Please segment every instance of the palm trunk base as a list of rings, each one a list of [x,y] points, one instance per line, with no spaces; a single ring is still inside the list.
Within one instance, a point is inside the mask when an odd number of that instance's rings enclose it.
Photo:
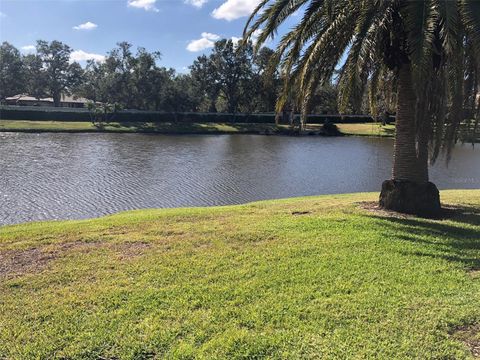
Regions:
[[[410,181],[390,180],[383,181],[379,204],[384,209],[389,210],[426,217],[438,217],[441,213],[441,208],[439,192],[435,184],[430,182],[420,183]]]

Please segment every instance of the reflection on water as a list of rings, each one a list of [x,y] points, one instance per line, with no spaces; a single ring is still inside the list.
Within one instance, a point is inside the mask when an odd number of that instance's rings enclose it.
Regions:
[[[235,204],[264,199],[291,197],[295,196],[379,190],[382,181],[390,176],[392,145],[391,139],[353,137],[337,138],[305,137],[272,137],[251,135],[197,136],[170,136],[130,134],[49,134],[0,133],[0,224],[49,219],[73,219],[99,216],[128,209]],[[441,188],[480,188],[480,164],[479,149],[467,145],[456,147],[453,160],[447,169],[442,160],[431,170],[431,179]]]

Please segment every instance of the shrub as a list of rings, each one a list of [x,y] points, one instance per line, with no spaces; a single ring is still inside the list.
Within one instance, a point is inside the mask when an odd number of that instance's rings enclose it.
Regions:
[[[275,114],[271,113],[238,114],[218,113],[169,112],[130,110],[122,110],[114,112],[114,118],[110,121],[125,122],[158,122],[156,123],[168,122],[193,123],[191,122],[206,123],[268,123],[273,124],[275,121]],[[92,121],[91,117],[92,113],[88,108],[64,108],[44,107],[22,106],[0,106],[0,119],[16,120],[57,121]],[[370,115],[307,115],[307,123],[312,124],[323,124],[327,122],[338,123],[352,123],[373,122],[374,120]],[[113,118],[104,114],[106,118]]]

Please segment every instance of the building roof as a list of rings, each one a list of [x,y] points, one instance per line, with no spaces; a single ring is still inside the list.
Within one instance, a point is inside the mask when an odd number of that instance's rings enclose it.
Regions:
[[[49,102],[54,103],[53,98],[50,97],[46,98],[42,98],[38,99],[32,96],[25,94],[18,94],[11,97],[7,97],[6,100],[9,101],[30,101],[34,102],[38,101],[45,102]],[[85,103],[89,101],[88,99],[80,97],[74,95],[72,96],[62,95],[61,98],[61,102],[76,103]]]

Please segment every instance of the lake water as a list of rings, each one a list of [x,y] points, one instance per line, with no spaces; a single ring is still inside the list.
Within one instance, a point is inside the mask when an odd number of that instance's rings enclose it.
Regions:
[[[40,220],[89,218],[131,209],[237,204],[258,200],[311,195],[368,191],[379,191],[382,181],[390,177],[392,153],[392,139],[357,137],[330,138],[318,137],[291,137],[247,135],[221,135],[173,136],[130,134],[54,134],[0,133],[0,225]],[[431,170],[431,178],[440,189],[455,188],[480,188],[480,150],[469,145],[455,148],[453,160],[447,168],[442,159]]]

